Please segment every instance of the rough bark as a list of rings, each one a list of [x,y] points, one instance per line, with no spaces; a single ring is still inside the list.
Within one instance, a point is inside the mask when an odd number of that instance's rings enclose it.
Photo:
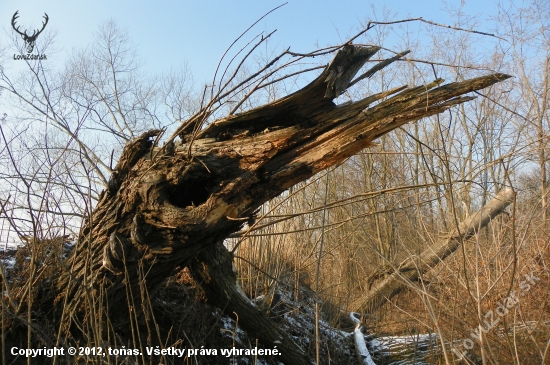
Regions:
[[[194,278],[200,285],[211,302],[229,314],[237,313],[239,322],[245,325],[246,329],[262,339],[263,343],[268,344],[273,347],[277,347],[281,354],[280,359],[286,364],[310,364],[306,354],[297,346],[289,335],[279,329],[274,322],[249,299],[238,285],[232,256],[223,245],[221,241],[200,251],[195,260],[191,263],[190,268]]]
[[[108,189],[102,193],[95,209],[82,230],[75,249],[66,264],[68,272],[59,280],[57,303],[68,303],[64,310],[75,320],[107,315],[114,326],[126,326],[130,312],[133,316],[145,299],[144,292],[152,296],[165,279],[199,256],[207,266],[211,260],[229,263],[222,255],[223,248],[213,249],[216,244],[241,227],[261,205],[295,184],[341,162],[372,144],[373,140],[405,123],[438,113],[473,98],[462,94],[490,86],[509,77],[503,74],[495,74],[441,86],[444,80],[439,79],[427,85],[409,88],[405,86],[377,94],[346,105],[337,106],[333,102],[353,81],[355,74],[379,48],[348,45],[340,50],[318,78],[301,90],[282,99],[244,113],[230,116],[214,122],[191,138],[193,123],[186,123],[180,134],[182,141],[159,148],[152,140],[161,132],[155,130],[147,132],[126,146],[110,180]],[[248,323],[240,322],[266,343],[272,345],[274,329],[267,334],[256,324],[266,320],[235,294],[235,288],[227,282],[215,282],[219,276],[215,271],[211,275],[213,283],[203,286],[210,300],[235,310],[241,318],[247,318]],[[303,357],[298,348],[284,338],[289,353],[288,364]],[[107,314],[93,312],[98,305],[107,309]],[[195,277],[201,276],[197,265],[193,264]],[[223,291],[229,292],[229,303]]]
[[[362,297],[355,301],[351,306],[352,310],[365,313],[372,313],[375,311],[389,299],[402,291],[408,282],[417,280],[418,278],[454,252],[460,247],[461,243],[468,239],[488,225],[490,221],[503,212],[506,207],[512,203],[515,197],[515,193],[512,189],[506,188],[477,212],[459,224],[459,226],[447,237],[441,240],[432,247],[428,248],[418,255],[414,255],[403,262],[396,271],[381,281]]]

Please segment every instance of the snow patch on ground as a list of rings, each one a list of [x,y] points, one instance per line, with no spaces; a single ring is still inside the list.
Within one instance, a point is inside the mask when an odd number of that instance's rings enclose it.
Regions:
[[[437,334],[421,334],[406,336],[387,336],[377,337],[370,340],[370,348],[375,358],[386,359],[387,363],[394,365],[421,365],[428,364],[424,359],[431,353],[438,350],[439,343],[437,339]]]

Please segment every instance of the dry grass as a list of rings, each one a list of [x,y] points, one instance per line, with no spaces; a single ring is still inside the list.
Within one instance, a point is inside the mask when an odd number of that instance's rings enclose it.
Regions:
[[[369,333],[395,335],[437,332],[445,340],[447,360],[441,352],[434,363],[452,362],[459,359],[448,344],[455,343],[455,350],[464,349],[460,344],[478,331],[480,324],[486,331],[482,340],[486,363],[492,364],[543,364],[549,360],[550,320],[550,234],[548,223],[539,218],[540,206],[516,208],[498,217],[484,230],[464,244],[464,250],[460,249],[413,285],[415,289],[407,290],[390,301],[372,317],[365,320]],[[349,202],[330,206],[338,196],[337,191],[329,205],[325,231],[326,239],[323,252],[319,252],[322,210],[314,209],[322,206],[323,183],[316,181],[299,187],[269,204],[278,207],[266,221],[278,219],[282,216],[315,210],[311,213],[252,232],[256,236],[243,240],[237,252],[237,264],[243,286],[251,296],[267,293],[277,289],[298,291],[305,286],[316,288],[316,263],[320,254],[322,261],[319,286],[318,296],[327,302],[326,313],[335,326],[341,325],[342,314],[351,302],[369,290],[370,286],[382,277],[389,264],[398,265],[403,259],[428,247],[446,232],[442,219],[423,203],[389,211],[405,202],[422,202],[428,200],[423,192],[395,194],[376,201]],[[498,302],[515,293],[520,301],[502,317],[497,315]],[[474,340],[473,348],[467,351],[467,362],[481,363],[482,356],[480,344]],[[281,287],[282,278],[293,278],[292,288]],[[537,279],[527,288],[524,280],[532,273]],[[365,207],[378,208],[379,213],[367,215]],[[336,186],[339,179],[337,170],[330,176]],[[356,178],[348,172],[345,187],[353,186],[348,180]],[[352,195],[358,191],[352,188],[347,193]],[[454,223],[448,219],[447,230]],[[491,312],[494,318],[490,323]]]

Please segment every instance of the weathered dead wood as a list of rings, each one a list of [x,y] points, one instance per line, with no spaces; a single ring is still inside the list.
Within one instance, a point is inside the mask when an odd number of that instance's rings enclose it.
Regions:
[[[322,170],[340,163],[371,144],[378,137],[408,122],[439,113],[455,105],[473,99],[462,94],[488,87],[511,76],[496,74],[441,86],[442,80],[411,88],[405,86],[376,94],[350,104],[337,106],[331,101],[348,87],[356,73],[379,48],[346,45],[336,55],[320,76],[301,90],[282,99],[247,112],[218,120],[197,134],[189,135],[194,122],[185,123],[180,143],[156,149],[152,140],[161,132],[149,131],[127,145],[111,178],[108,189],[101,194],[99,202],[80,233],[76,247],[66,265],[68,269],[58,282],[58,304],[67,299],[65,310],[74,321],[94,320],[94,307],[106,307],[113,328],[127,327],[129,316],[138,313],[146,299],[145,292],[152,296],[166,278],[174,274],[177,269],[190,265],[198,256],[206,268],[218,259],[219,269],[209,268],[212,285],[202,280],[209,299],[225,308],[233,308],[240,318],[248,318],[242,325],[270,346],[277,331],[261,314],[251,310],[235,292],[237,287],[215,273],[228,271],[229,261],[220,257],[223,247],[213,251],[213,246],[241,228],[261,205],[295,184],[308,178]],[[303,355],[289,338],[283,338],[289,363],[298,364]],[[196,279],[204,279],[198,265],[192,264],[191,271]],[[382,62],[375,71],[389,63]]]
[[[207,297],[212,303],[230,314],[237,313],[239,322],[250,332],[261,338],[263,343],[277,348],[280,353],[280,360],[287,364],[310,364],[309,360],[301,348],[297,346],[289,335],[278,328],[276,324],[248,298],[237,283],[237,279],[233,262],[233,258],[220,241],[216,244],[209,246],[199,252],[195,260],[191,261],[190,270],[193,274],[194,278],[204,291]]]
[[[361,298],[352,303],[350,307],[356,311],[366,313],[372,313],[385,303],[386,300],[391,298],[403,290],[408,282],[417,280],[421,276],[454,252],[460,247],[461,243],[470,238],[480,230],[489,224],[489,222],[504,211],[506,207],[514,201],[515,193],[512,189],[506,188],[499,193],[495,198],[488,202],[485,206],[462,222],[458,226],[450,235],[437,243],[432,247],[428,248],[418,255],[411,256],[400,265],[395,272],[383,279]]]

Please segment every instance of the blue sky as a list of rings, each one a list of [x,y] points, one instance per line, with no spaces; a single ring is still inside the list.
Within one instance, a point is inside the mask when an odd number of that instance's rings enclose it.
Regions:
[[[155,74],[177,68],[185,61],[198,82],[203,82],[210,79],[221,55],[234,39],[266,12],[285,2],[282,0],[248,1],[244,0],[210,1],[186,1],[164,0],[159,1],[123,0],[63,1],[59,0],[29,1],[1,0],[0,5],[0,44],[6,46],[11,30],[11,17],[19,9],[18,24],[25,28],[32,29],[40,27],[44,11],[50,16],[47,31],[56,33],[56,45],[60,52],[48,56],[48,61],[61,63],[73,49],[87,46],[101,23],[111,19],[128,32],[137,52],[144,62],[145,70]],[[303,52],[313,50],[317,44],[321,46],[337,44],[361,29],[361,25],[376,16],[381,17],[385,7],[395,14],[394,19],[422,16],[426,19],[442,23],[453,23],[445,9],[449,7],[456,8],[462,5],[464,13],[488,18],[495,9],[495,2],[491,0],[465,1],[455,0],[441,1],[425,0],[407,1],[401,0],[377,1],[374,8],[371,1],[333,1],[289,0],[287,4],[270,15],[256,25],[250,35],[277,30],[270,45],[278,50],[289,46],[293,51]]]

